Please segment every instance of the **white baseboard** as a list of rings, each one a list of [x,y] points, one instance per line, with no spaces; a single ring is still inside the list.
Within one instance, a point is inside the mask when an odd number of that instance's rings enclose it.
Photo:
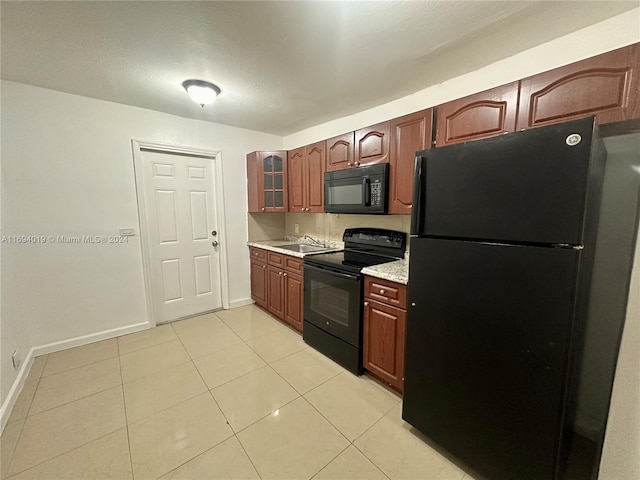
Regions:
[[[251,298],[246,298],[248,299],[243,299],[230,302],[229,304],[229,308],[231,309],[243,306],[249,305],[255,303]]]
[[[84,345],[152,328],[153,324],[146,322],[135,324],[77,337],[34,347],[30,349],[16,378],[5,400],[0,408],[0,433],[2,432],[9,418],[11,412],[23,387],[35,357],[46,354],[52,353],[70,348]]]
[[[23,387],[33,362],[34,357],[32,348],[28,353],[8,394],[4,402],[0,408],[0,435],[4,429],[19,395]]]
[[[148,322],[144,322],[117,328],[60,341],[38,346],[33,348],[34,356],[38,356],[92,343],[148,329],[153,327],[154,325]]]

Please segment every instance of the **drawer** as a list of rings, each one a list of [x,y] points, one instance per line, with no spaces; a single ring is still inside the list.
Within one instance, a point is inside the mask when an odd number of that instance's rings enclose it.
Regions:
[[[289,272],[294,273],[302,275],[303,271],[303,267],[302,266],[303,262],[301,258],[286,255],[284,258],[284,263],[285,261],[284,268]]]
[[[267,251],[268,264],[273,266],[276,267],[284,268],[284,259],[285,255],[278,253],[273,252],[271,251]]]
[[[254,247],[250,247],[250,259],[262,262],[267,262],[267,251],[259,248]]]
[[[406,309],[407,302],[406,297],[406,286],[401,284],[369,276],[365,276],[365,284],[364,289],[365,293],[365,297],[385,303],[389,305],[404,309]]]

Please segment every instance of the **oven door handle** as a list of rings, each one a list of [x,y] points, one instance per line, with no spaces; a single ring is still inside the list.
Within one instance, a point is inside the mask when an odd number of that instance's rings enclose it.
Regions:
[[[355,281],[359,281],[360,277],[357,275],[343,273],[333,269],[324,267],[318,267],[308,264],[304,264],[304,268],[308,268],[322,272],[329,273],[333,274],[337,276]]]

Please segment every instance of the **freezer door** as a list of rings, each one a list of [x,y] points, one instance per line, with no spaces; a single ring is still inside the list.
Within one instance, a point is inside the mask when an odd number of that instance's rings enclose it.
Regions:
[[[403,418],[441,446],[492,480],[553,479],[563,422],[565,381],[572,327],[579,251],[525,246],[506,246],[434,239],[415,238],[411,244],[408,318],[407,323]]]
[[[605,159],[598,148],[592,156],[593,118],[545,127],[419,152],[414,181],[414,209],[412,221],[412,234],[427,236],[498,240],[508,242],[571,244],[583,244],[583,231],[589,195],[596,195],[602,182],[602,166]]]

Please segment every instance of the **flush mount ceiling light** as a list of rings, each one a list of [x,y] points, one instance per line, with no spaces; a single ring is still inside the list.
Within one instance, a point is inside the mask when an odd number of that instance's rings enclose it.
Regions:
[[[220,88],[212,83],[201,80],[190,79],[183,82],[182,85],[193,100],[204,108],[205,105],[212,103],[221,92]]]

